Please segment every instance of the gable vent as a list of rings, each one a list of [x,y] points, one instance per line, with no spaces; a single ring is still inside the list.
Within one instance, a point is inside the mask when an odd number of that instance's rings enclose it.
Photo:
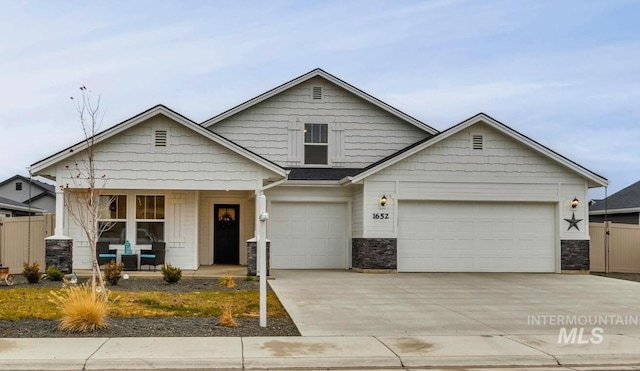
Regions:
[[[313,87],[312,88],[312,99],[315,100],[322,100],[322,87],[320,86],[315,86]]]
[[[482,150],[483,148],[483,136],[481,135],[473,135],[472,138],[472,148],[475,150]]]
[[[155,146],[158,147],[166,147],[167,145],[167,131],[165,130],[156,130],[155,133]]]

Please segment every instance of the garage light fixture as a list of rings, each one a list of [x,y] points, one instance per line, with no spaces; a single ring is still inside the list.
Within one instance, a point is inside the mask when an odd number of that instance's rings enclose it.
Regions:
[[[386,195],[383,194],[379,201],[381,207],[384,207],[386,205],[387,201]]]
[[[571,202],[570,204],[573,209],[574,209],[578,206],[579,202],[580,201],[576,198],[578,197],[574,197],[574,198]]]

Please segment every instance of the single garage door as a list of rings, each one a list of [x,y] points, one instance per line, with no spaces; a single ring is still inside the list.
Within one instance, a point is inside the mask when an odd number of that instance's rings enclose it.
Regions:
[[[271,267],[277,269],[306,269],[310,268],[321,269],[347,269],[347,207],[345,203],[307,203],[285,202],[272,202],[270,213]]]
[[[399,205],[398,240],[398,271],[411,272],[555,272],[555,208],[553,204],[531,203],[510,203],[401,201]]]

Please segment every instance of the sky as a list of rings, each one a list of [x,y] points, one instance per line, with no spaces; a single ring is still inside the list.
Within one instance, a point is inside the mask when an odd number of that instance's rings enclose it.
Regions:
[[[26,167],[83,139],[76,109],[71,100],[84,85],[101,98],[104,130],[157,104],[163,104],[199,123],[270,89],[318,67],[338,77],[441,131],[481,111],[609,180],[608,195],[640,180],[640,2],[615,0],[541,1],[229,1],[20,1],[0,0],[0,111],[0,181],[16,174],[28,175]],[[604,188],[592,190],[590,198],[602,198]]]

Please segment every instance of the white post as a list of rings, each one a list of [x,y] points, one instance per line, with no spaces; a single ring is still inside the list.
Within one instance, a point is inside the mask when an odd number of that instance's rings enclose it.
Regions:
[[[56,208],[55,229],[54,234],[58,237],[64,236],[63,224],[64,216],[64,199],[65,195],[63,190],[56,186],[55,190],[56,198]]]
[[[259,309],[260,327],[267,327],[267,290],[266,286],[267,274],[267,266],[266,262],[267,258],[266,249],[266,222],[268,219],[268,214],[266,211],[266,196],[262,194],[258,197],[259,203],[259,218],[260,224],[257,239],[257,253],[259,260],[260,292],[260,311]]]

